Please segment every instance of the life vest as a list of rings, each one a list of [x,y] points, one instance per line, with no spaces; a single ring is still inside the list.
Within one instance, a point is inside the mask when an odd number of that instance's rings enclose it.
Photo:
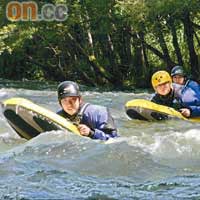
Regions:
[[[65,118],[71,122],[75,125],[79,125],[82,120],[83,116],[83,114],[85,110],[90,104],[88,103],[84,103],[80,108],[78,112],[76,114],[72,115],[70,115],[63,110],[63,109],[56,113],[58,114]]]

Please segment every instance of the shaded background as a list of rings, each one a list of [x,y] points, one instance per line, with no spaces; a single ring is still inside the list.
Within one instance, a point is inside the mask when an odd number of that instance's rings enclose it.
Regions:
[[[68,17],[64,22],[54,21],[50,22],[44,21],[24,21],[12,22],[7,20],[6,13],[6,6],[10,1],[1,1],[0,2],[0,77],[4,79],[19,80],[60,81],[68,79],[77,81],[82,84],[90,86],[99,86],[114,89],[129,89],[137,87],[145,88],[150,86],[150,79],[153,72],[159,69],[164,69],[169,71],[175,65],[183,65],[188,74],[198,80],[200,76],[200,11],[200,5],[198,0],[178,0],[174,1],[164,0],[85,0],[35,1],[38,5],[38,12],[41,13],[41,9],[45,4],[50,3],[54,4],[61,3],[67,5],[68,9]]]

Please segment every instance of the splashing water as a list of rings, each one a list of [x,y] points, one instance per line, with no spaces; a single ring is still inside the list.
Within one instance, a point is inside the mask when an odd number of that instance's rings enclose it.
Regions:
[[[185,199],[200,198],[200,191],[199,187],[200,177],[200,124],[176,120],[157,122],[129,121],[125,113],[124,106],[126,101],[136,98],[146,98],[151,95],[147,93],[99,92],[86,92],[83,93],[85,101],[109,107],[118,127],[120,137],[104,142],[90,139],[85,137],[81,137],[66,131],[53,131],[44,133],[33,139],[28,141],[18,137],[15,132],[11,129],[1,113],[0,116],[0,174],[1,178],[0,183],[0,199]],[[49,90],[45,92],[38,90],[16,89],[12,88],[8,89],[4,88],[0,90],[0,101],[12,97],[23,97],[33,101],[38,104],[53,111],[59,109],[55,90]]]

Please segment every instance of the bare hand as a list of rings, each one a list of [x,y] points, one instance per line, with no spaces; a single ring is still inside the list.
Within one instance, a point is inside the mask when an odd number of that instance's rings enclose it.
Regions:
[[[87,126],[83,124],[79,124],[78,127],[80,134],[84,136],[88,136],[90,133],[91,129]]]
[[[191,113],[190,109],[186,108],[181,108],[183,109],[180,109],[181,114],[185,117],[190,117]]]

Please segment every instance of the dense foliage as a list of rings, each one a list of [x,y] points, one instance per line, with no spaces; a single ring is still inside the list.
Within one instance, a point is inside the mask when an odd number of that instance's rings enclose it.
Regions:
[[[57,81],[68,80],[74,80],[86,85],[97,86],[110,86],[116,89],[121,89],[131,87],[146,87],[150,86],[150,79],[153,72],[159,69],[164,69],[169,71],[175,65],[181,65],[196,79],[200,79],[200,4],[198,0],[94,0],[49,0],[37,1],[40,10],[41,6],[50,3],[55,4],[60,3],[68,5],[68,19],[62,22],[56,21],[23,21],[13,22],[8,20],[6,16],[6,8],[8,1],[0,0],[0,16],[1,20],[0,31],[0,78],[19,80],[25,79],[36,80],[53,80]]]

